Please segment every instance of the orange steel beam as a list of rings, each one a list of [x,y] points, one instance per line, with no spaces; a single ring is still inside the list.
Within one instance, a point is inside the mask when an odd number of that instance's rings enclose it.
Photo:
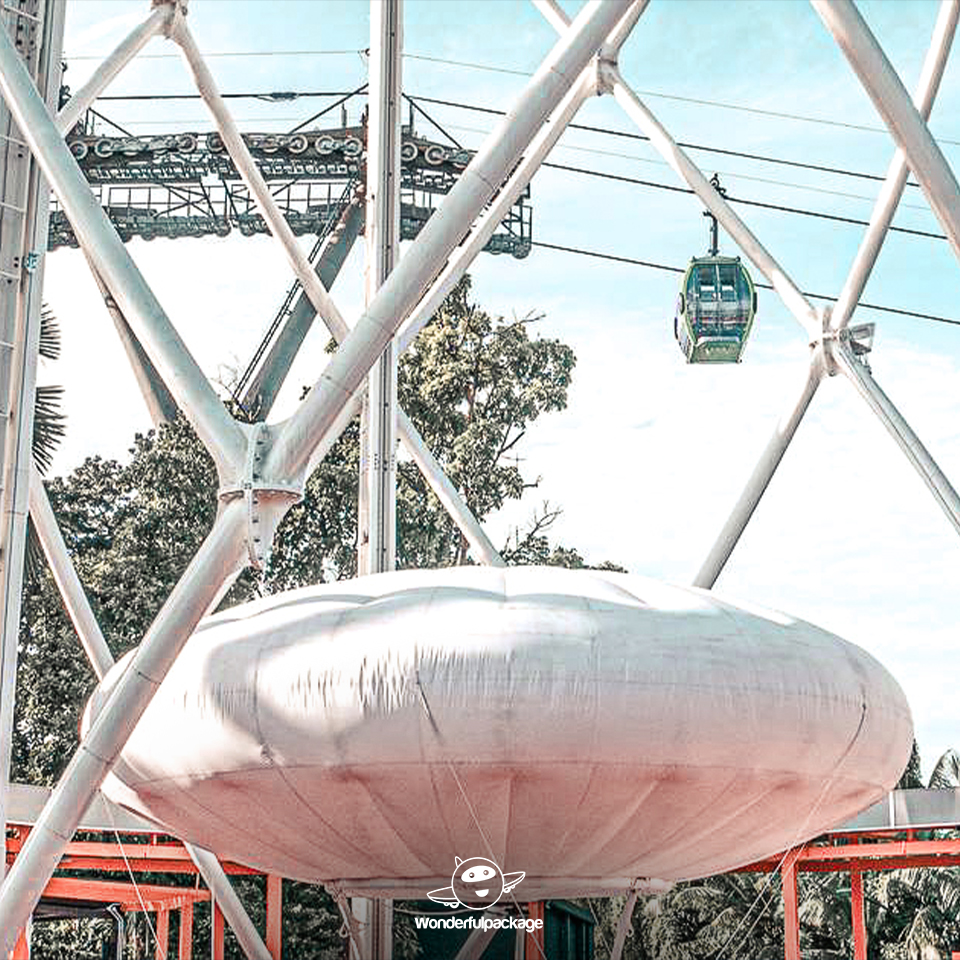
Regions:
[[[166,909],[159,909],[157,913],[155,936],[156,936],[156,950],[155,954],[156,960],[166,960],[169,940],[169,911]]]
[[[13,950],[10,955],[10,960],[29,960],[30,954],[30,950],[25,931],[21,931]]]
[[[211,956],[212,960],[224,960],[224,917],[218,905],[214,901],[213,908],[212,939],[211,950]]]
[[[281,960],[282,936],[281,924],[282,918],[282,879],[279,875],[269,874],[266,880],[266,926],[265,945],[274,960]]]
[[[851,874],[851,903],[854,950],[854,960],[867,960],[867,933],[865,921],[864,904],[863,876],[860,871],[854,870]]]
[[[796,856],[798,868],[802,870],[848,870],[852,864],[863,865],[863,869],[887,869],[886,864],[895,862],[902,866],[915,865],[937,865],[935,861],[944,866],[960,863],[960,839],[943,840],[901,840],[864,843],[845,843],[833,846],[825,846],[821,844],[808,844],[795,849],[792,854]],[[775,857],[747,865],[732,872],[770,872],[776,870],[780,857]],[[914,859],[922,861],[918,864],[907,862]],[[884,866],[870,866],[873,864],[884,864]]]
[[[184,905],[211,899],[208,891],[204,889],[169,887],[154,885],[140,885],[136,887],[128,883],[72,878],[54,877],[48,882],[43,895],[55,898],[73,900],[85,900],[102,903],[115,903],[128,912],[142,909],[138,891],[148,912],[176,909]]]
[[[785,960],[800,960],[799,929],[797,879],[797,859],[789,855],[784,858],[781,868],[782,886],[782,894],[784,905],[784,951]]]
[[[541,960],[544,954],[544,930],[542,926],[541,929],[525,933],[525,954],[526,960]],[[527,902],[527,913],[530,920],[545,920],[545,905],[543,901]]]
[[[132,869],[148,872],[178,872],[194,874],[198,872],[185,848],[180,844],[133,843],[120,845],[114,842],[76,841],[69,843],[59,869],[100,870],[107,872],[126,872],[128,861]],[[223,862],[224,869],[229,874],[258,875],[261,871],[235,863]],[[7,859],[10,863],[22,847],[25,838],[12,837],[7,839]]]
[[[178,960],[192,960],[192,946],[193,918],[194,912],[192,903],[188,903],[181,907],[178,941]]]

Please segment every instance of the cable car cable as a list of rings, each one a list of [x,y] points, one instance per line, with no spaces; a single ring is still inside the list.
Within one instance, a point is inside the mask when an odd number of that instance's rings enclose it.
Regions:
[[[610,173],[544,161],[541,166],[575,173],[676,192],[690,194],[694,193],[693,189]],[[800,215],[846,223],[861,226],[869,226],[869,221],[800,208],[790,207],[728,195],[726,199],[731,202]],[[946,235],[928,231],[904,227],[890,226],[889,231],[919,236],[932,239],[947,240]]]
[[[859,178],[882,183],[886,178],[882,175],[817,164],[738,151],[686,142],[678,141],[678,145],[686,149],[701,151],[822,172]],[[642,134],[602,127],[575,123],[569,123],[567,128],[638,141],[649,142],[649,138]],[[507,111],[460,102],[427,97],[416,97],[425,102],[500,116],[504,116]],[[920,184],[909,180],[907,185],[918,188]],[[945,139],[939,142],[948,143],[953,142]]]
[[[680,274],[685,273],[685,268],[625,256],[541,241],[533,240],[532,246],[584,256]],[[902,308],[886,306],[860,301],[859,307],[914,319],[918,319],[960,326],[960,319],[956,319]],[[801,291],[808,297],[835,303],[837,298],[807,291]],[[758,288],[768,290],[774,289],[771,285],[755,281],[754,285]]]

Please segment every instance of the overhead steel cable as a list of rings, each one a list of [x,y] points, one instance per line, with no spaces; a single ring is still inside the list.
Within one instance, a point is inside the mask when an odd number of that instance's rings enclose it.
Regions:
[[[569,172],[659,189],[692,195],[694,191],[690,188],[600,171],[545,161],[542,166]],[[726,194],[725,199],[731,202],[789,213],[861,226],[869,226],[869,221],[824,212],[792,207],[744,198]],[[917,229],[895,226],[891,226],[889,231],[941,240],[948,240],[944,234]]]
[[[532,240],[532,246],[563,252],[679,274],[685,273],[686,268],[614,254],[542,241]],[[960,326],[960,319],[956,319],[897,307],[892,307],[860,301],[859,307],[906,317]],[[837,298],[808,291],[801,291],[808,297],[829,302],[835,302]],[[760,289],[773,290],[771,285],[755,281],[754,286]]]
[[[857,178],[882,183],[886,176],[851,169],[765,155],[682,141],[678,141],[678,145],[687,149],[824,173]],[[263,99],[271,97],[289,99],[335,97],[347,98],[362,93],[366,84],[354,91],[289,91],[268,93],[260,92],[246,92],[223,94],[224,99]],[[419,102],[450,107],[497,116],[505,116],[505,110],[438,98],[404,94],[405,98],[415,104]],[[187,94],[121,94],[100,96],[99,101],[199,100],[199,93]],[[642,142],[649,142],[649,138],[641,134],[617,129],[577,123],[569,123],[567,129],[575,130]],[[919,184],[909,180],[907,186],[918,188]],[[941,140],[947,144],[953,141]]]
[[[865,179],[882,183],[885,179],[884,175],[874,174],[842,168],[721,148],[681,141],[677,141],[679,146],[686,149],[712,153],[820,172]],[[637,141],[649,142],[649,137],[642,134],[603,127],[576,123],[569,123],[566,128]],[[424,102],[498,116],[506,115],[504,110],[437,98],[419,96],[414,98]],[[908,181],[908,186],[919,187],[915,181]],[[943,140],[947,144],[953,141]]]

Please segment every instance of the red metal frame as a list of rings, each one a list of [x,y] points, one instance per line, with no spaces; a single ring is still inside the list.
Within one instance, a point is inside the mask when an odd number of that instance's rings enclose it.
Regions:
[[[902,837],[874,830],[857,834],[829,835],[793,849],[788,854],[746,865],[735,872],[781,872],[784,907],[785,960],[800,960],[797,878],[799,872],[851,872],[851,904],[854,941],[854,960],[867,960],[867,941],[862,876],[865,872],[914,867],[934,868],[960,865],[960,839],[916,839],[916,831],[901,831]],[[54,876],[45,889],[45,896],[119,904],[124,911],[140,911],[142,896],[146,910],[157,914],[156,930],[165,958],[170,910],[181,910],[177,953],[180,960],[190,960],[194,904],[211,899],[206,889],[145,885]],[[156,833],[145,843],[142,836],[120,844],[116,842],[72,841],[68,846],[58,869],[117,873],[138,872],[195,874],[199,873],[182,844]],[[267,874],[265,944],[275,960],[281,957],[282,878]],[[12,863],[26,839],[30,827],[14,826],[6,842],[6,860]],[[215,903],[212,952],[214,960],[223,960],[224,920]],[[526,955],[539,957],[543,946],[543,931],[525,935]],[[227,874],[264,875],[259,871],[237,863],[223,862]],[[531,901],[527,914],[534,919],[544,919],[544,904]],[[20,941],[11,960],[27,960],[25,941]]]
[[[791,850],[788,854],[747,865],[734,872],[773,872],[779,870],[781,874],[784,908],[785,960],[800,960],[797,878],[798,871],[819,872],[849,872],[851,876],[851,911],[854,945],[854,960],[867,960],[867,933],[864,908],[863,873],[913,867],[935,868],[960,865],[960,839],[917,840],[915,830],[897,831],[906,835],[893,839],[888,832],[874,831],[822,837]],[[960,960],[960,953],[953,953],[953,957]]]
[[[45,886],[44,897],[118,905],[125,912],[147,912],[156,914],[157,960],[164,960],[168,956],[170,911],[180,910],[180,919],[177,952],[178,960],[191,960],[194,905],[212,899],[206,888],[136,884],[111,880],[93,880],[57,875]],[[68,846],[57,870],[84,870],[108,874],[167,873],[197,875],[198,871],[183,845],[160,834],[150,834],[127,837],[120,842],[72,841]],[[265,942],[274,960],[280,960],[282,947],[282,877],[266,874],[266,923]],[[6,859],[8,864],[13,862],[25,842],[31,828],[12,824],[6,840]],[[224,918],[218,906],[213,904],[213,960],[224,960]],[[263,875],[261,871],[233,862],[223,862],[224,871],[234,875]],[[22,933],[10,960],[29,960],[29,949]]]

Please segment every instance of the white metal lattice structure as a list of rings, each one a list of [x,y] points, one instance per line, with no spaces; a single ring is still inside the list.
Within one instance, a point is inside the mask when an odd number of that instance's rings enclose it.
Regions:
[[[187,25],[186,0],[154,0],[149,16],[104,62],[64,109],[53,116],[7,32],[0,30],[0,91],[36,161],[57,196],[95,272],[218,465],[221,508],[216,524],[146,635],[124,676],[81,744],[0,891],[0,953],[9,950],[29,916],[81,816],[188,637],[246,565],[260,566],[280,519],[301,493],[305,477],[357,412],[368,375],[388,347],[403,351],[463,273],[584,102],[596,94],[610,94],[723,226],[805,329],[811,343],[799,398],[783,418],[694,583],[711,588],[731,554],[824,377],[840,374],[847,377],[899,443],[955,527],[960,528],[960,497],[857,356],[851,316],[885,238],[909,169],[914,173],[956,251],[960,255],[960,187],[925,124],[948,55],[958,16],[958,0],[944,0],[914,103],[850,0],[813,0],[814,7],[835,38],[886,122],[898,148],[863,242],[834,311],[817,310],[623,79],[616,64],[618,51],[647,6],[647,0],[589,0],[572,23],[554,0],[533,0],[560,38],[421,234],[389,273],[379,269],[366,308],[353,325],[344,318],[300,250],[252,160]],[[281,426],[245,425],[231,419],[95,200],[62,135],[150,39],[161,33],[176,42],[230,154],[311,302],[341,346],[295,415]],[[31,480],[31,508],[72,617],[99,675],[110,660],[48,511],[36,474]],[[483,563],[503,562],[402,411],[397,413],[399,435]],[[7,669],[0,692],[0,716],[9,715],[14,681]],[[248,956],[267,956],[253,928],[242,941]],[[222,889],[226,881],[210,859],[203,860],[209,884]],[[391,537],[389,510],[376,508],[385,525],[379,535]],[[378,235],[377,218],[394,214],[368,212],[368,229]],[[386,107],[390,82],[372,94]],[[242,910],[229,918],[235,930],[244,930]],[[22,332],[19,350],[36,350]]]

